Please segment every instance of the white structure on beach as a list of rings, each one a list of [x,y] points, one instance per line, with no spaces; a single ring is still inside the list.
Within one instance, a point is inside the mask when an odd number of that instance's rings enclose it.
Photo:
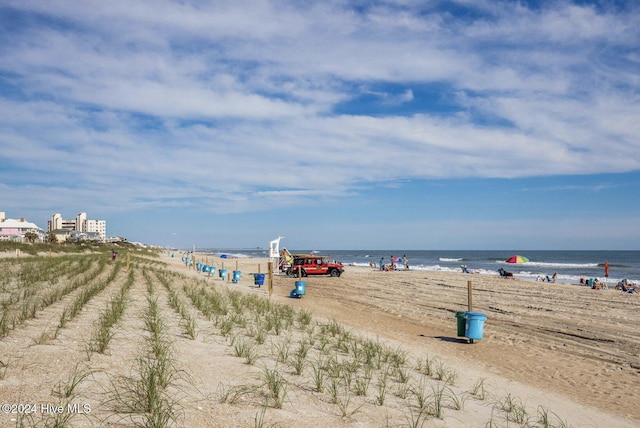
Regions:
[[[23,241],[25,233],[30,232],[34,232],[41,238],[43,234],[43,230],[33,223],[27,221],[23,218],[19,219],[20,220],[6,218],[5,212],[0,212],[0,239],[5,240],[12,240]]]
[[[81,237],[97,237],[97,239],[104,241],[106,238],[106,220],[93,220],[87,219],[87,215],[84,211],[78,214],[74,220],[66,220],[62,218],[61,214],[57,213],[53,214],[51,218],[47,223],[47,232],[62,231],[76,232],[72,236]]]
[[[281,239],[284,237],[280,236],[269,243],[269,256],[272,262],[273,270],[274,274],[278,272],[278,264],[280,256],[279,244]]]

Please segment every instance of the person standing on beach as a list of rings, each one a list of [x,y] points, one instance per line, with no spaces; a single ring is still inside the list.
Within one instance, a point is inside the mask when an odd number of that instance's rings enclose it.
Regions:
[[[390,270],[393,271],[395,270],[395,266],[394,257],[392,254],[390,257]]]
[[[604,266],[605,273],[605,277],[608,277],[609,275],[609,266],[608,261],[605,261]]]
[[[408,259],[406,255],[403,255],[402,259],[404,267],[404,270],[407,271],[409,270],[409,264]]]
[[[380,261],[379,262],[379,267],[381,271],[384,270],[384,257],[381,257]]]

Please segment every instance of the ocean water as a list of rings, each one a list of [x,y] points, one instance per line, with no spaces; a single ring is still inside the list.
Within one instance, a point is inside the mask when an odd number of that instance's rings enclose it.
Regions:
[[[498,276],[498,269],[503,268],[519,278],[533,280],[540,276],[550,276],[557,272],[557,282],[568,283],[579,283],[580,278],[598,278],[613,286],[625,278],[633,282],[640,282],[640,251],[520,251],[507,250],[499,251],[439,250],[409,251],[399,250],[289,250],[293,253],[310,253],[326,255],[347,265],[368,267],[371,261],[376,265],[382,256],[388,265],[390,256],[399,257],[406,255],[412,271],[440,271],[461,272],[460,265],[464,265],[480,274]],[[208,252],[214,255],[224,254],[229,257],[268,257],[267,249],[254,248],[256,249],[197,249],[197,251]],[[531,261],[523,264],[509,264],[504,261],[516,253],[525,256]],[[604,277],[604,261],[609,263],[609,278]]]

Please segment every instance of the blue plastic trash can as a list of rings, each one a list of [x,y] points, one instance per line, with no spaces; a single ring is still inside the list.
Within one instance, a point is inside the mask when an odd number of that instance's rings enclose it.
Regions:
[[[225,269],[220,269],[219,272],[219,277],[223,279],[223,280],[226,279],[227,275],[227,270]]]
[[[304,295],[306,294],[306,282],[304,281],[296,281],[295,284],[295,289],[291,290],[290,293],[290,297],[295,298],[300,298]]]
[[[484,323],[487,318],[486,314],[475,312],[466,312],[465,316],[466,320],[465,337],[474,340],[481,340],[483,336]]]
[[[241,271],[238,270],[234,270],[233,272],[232,281],[233,283],[237,283],[240,279],[241,275]]]
[[[258,274],[254,274],[254,284],[258,286],[260,286],[264,285],[265,275],[265,274],[260,273]]]

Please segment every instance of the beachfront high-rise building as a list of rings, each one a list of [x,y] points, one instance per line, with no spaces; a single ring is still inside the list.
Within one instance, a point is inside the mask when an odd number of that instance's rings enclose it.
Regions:
[[[53,214],[51,218],[47,223],[47,231],[50,232],[58,230],[65,230],[94,235],[98,235],[102,241],[106,239],[106,220],[95,220],[87,219],[87,215],[84,211],[78,214],[74,220],[66,220],[62,218],[61,214],[57,213]]]
[[[75,230],[79,232],[84,232],[83,227],[86,221],[87,217],[86,213],[85,212],[81,212],[76,215],[76,228]]]
[[[55,231],[60,230],[65,230],[72,231],[76,230],[76,220],[66,220],[62,218],[61,214],[58,213],[53,215],[51,219],[47,223],[47,232]]]
[[[87,220],[89,219],[83,221],[83,232],[92,233],[97,233],[103,241],[106,237],[106,220]]]

